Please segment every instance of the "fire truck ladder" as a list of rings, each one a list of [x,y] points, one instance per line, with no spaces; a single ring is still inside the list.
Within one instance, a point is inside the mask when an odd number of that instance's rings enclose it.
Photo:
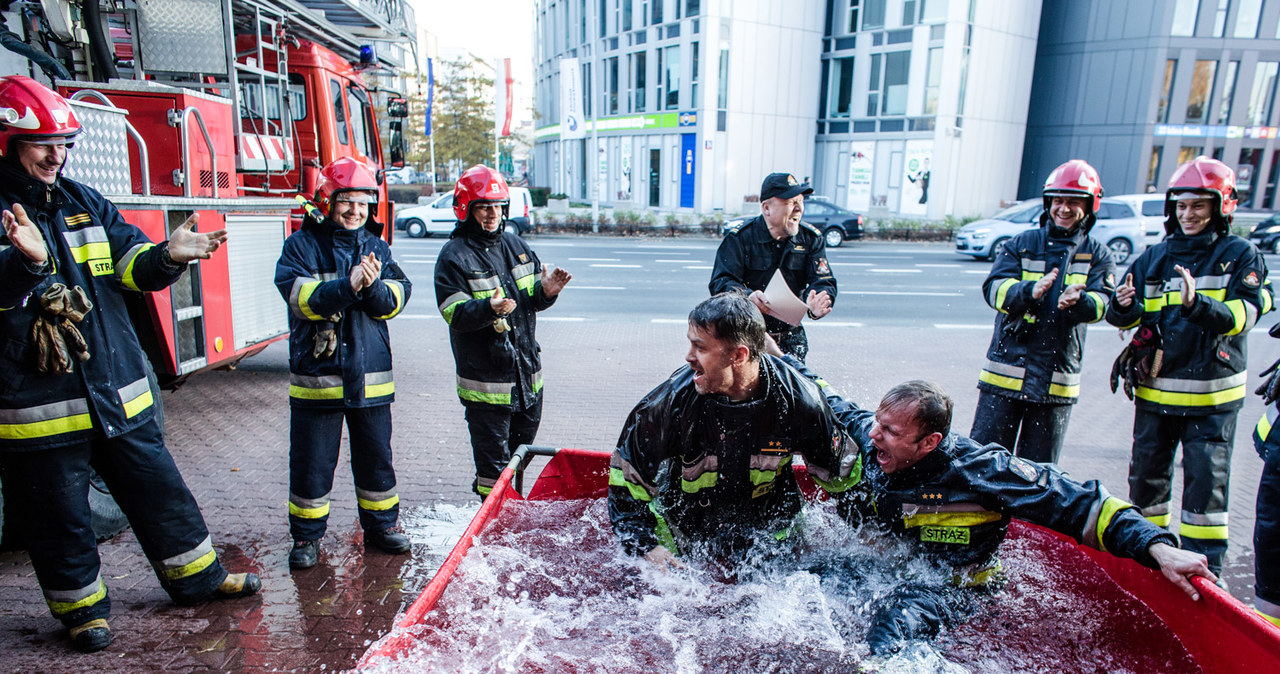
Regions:
[[[235,128],[237,151],[237,169],[242,172],[261,173],[281,173],[291,171],[296,165],[292,118],[293,114],[288,77],[287,50],[283,34],[286,17],[282,12],[250,1],[242,6],[243,11],[236,16],[231,33],[255,34],[254,46],[250,50],[236,53],[233,62],[235,86],[233,94],[240,119]],[[265,188],[245,187],[241,189],[259,192],[271,192]],[[234,45],[235,35],[227,35],[228,44]]]

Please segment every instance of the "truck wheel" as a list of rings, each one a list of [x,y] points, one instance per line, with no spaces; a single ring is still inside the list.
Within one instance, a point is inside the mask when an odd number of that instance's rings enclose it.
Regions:
[[[128,520],[111,495],[104,481],[95,471],[91,471],[90,478],[89,503],[91,514],[91,525],[98,541],[104,541],[113,537],[129,526]]]
[[[423,221],[416,219],[407,220],[405,227],[406,233],[410,238],[424,238],[427,234],[427,229]]]

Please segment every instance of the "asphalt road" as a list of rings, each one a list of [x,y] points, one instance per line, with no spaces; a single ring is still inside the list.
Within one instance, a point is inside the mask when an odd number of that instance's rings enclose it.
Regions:
[[[681,364],[686,347],[684,326],[688,311],[705,296],[718,240],[709,238],[640,239],[540,235],[528,240],[543,262],[567,268],[575,277],[555,307],[539,316],[539,334],[548,381],[547,405],[538,443],[606,449],[612,446],[626,412],[643,394]],[[968,434],[977,398],[976,381],[991,335],[994,314],[981,297],[981,285],[990,265],[953,252],[950,244],[854,242],[828,252],[840,289],[834,312],[820,321],[808,323],[811,346],[809,363],[848,397],[869,406],[894,384],[913,377],[942,383],[957,401],[953,431]],[[1077,479],[1099,479],[1114,494],[1125,498],[1133,412],[1131,401],[1109,390],[1110,365],[1123,346],[1119,331],[1103,323],[1089,327],[1080,402],[1074,410],[1061,463]],[[1236,596],[1251,596],[1254,502],[1261,466],[1249,436],[1262,411],[1261,402],[1251,395],[1239,418],[1233,461],[1230,538],[1226,575]],[[437,253],[446,240],[398,238],[392,251],[416,284],[414,301],[393,326],[398,371],[422,350],[406,347],[406,341],[429,340],[433,356],[449,354],[443,323],[434,307],[430,278]],[[1280,341],[1270,339],[1266,332],[1277,316],[1265,316],[1250,335],[1250,369],[1256,373],[1280,356]],[[1180,466],[1174,482],[1175,513],[1180,503]],[[591,401],[587,414],[580,412],[583,397]]]

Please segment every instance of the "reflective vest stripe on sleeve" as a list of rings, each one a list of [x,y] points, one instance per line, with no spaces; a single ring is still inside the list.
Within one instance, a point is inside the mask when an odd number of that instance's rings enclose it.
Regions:
[[[136,291],[141,291],[133,276],[134,266],[139,255],[152,248],[156,244],[148,243],[142,243],[130,248],[114,265],[115,275],[118,281],[123,287]]]
[[[395,306],[392,311],[384,315],[372,317],[378,320],[388,320],[401,313],[404,307],[404,287],[400,281],[384,279],[383,282],[387,285],[395,300]]]

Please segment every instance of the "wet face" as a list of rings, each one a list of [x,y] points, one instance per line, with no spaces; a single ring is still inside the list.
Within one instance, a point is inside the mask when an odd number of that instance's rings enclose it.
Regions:
[[[711,332],[690,324],[687,332],[690,348],[686,358],[694,373],[694,387],[699,394],[729,394],[735,381],[733,367],[734,346],[718,338]]]
[[[763,215],[770,232],[775,239],[779,239],[794,236],[798,233],[800,221],[804,210],[804,195],[798,195],[789,199],[774,197],[765,200],[761,205]]]
[[[49,185],[53,185],[66,158],[67,148],[66,144],[58,144],[46,145],[17,141],[15,144],[19,162],[29,175]]]
[[[1085,198],[1066,196],[1053,196],[1050,202],[1050,216],[1055,226],[1063,230],[1070,231],[1076,227],[1086,216],[1089,202]]]
[[[372,198],[370,194],[363,192],[340,192],[334,199],[332,203],[331,214],[332,219],[348,230],[354,230],[363,226],[368,216],[369,209]]]
[[[875,459],[885,474],[890,474],[908,468],[916,463],[931,451],[941,439],[941,433],[923,433],[916,418],[916,405],[912,403],[888,407],[882,406],[875,412],[875,421],[869,434],[875,448]]]
[[[1197,235],[1205,230],[1211,221],[1215,203],[1213,199],[1207,198],[1198,198],[1194,199],[1180,199],[1176,204],[1176,215],[1184,234],[1191,236]]]
[[[475,219],[486,232],[496,232],[502,221],[502,204],[494,202],[486,202],[484,203],[476,203],[471,206],[471,213]]]

